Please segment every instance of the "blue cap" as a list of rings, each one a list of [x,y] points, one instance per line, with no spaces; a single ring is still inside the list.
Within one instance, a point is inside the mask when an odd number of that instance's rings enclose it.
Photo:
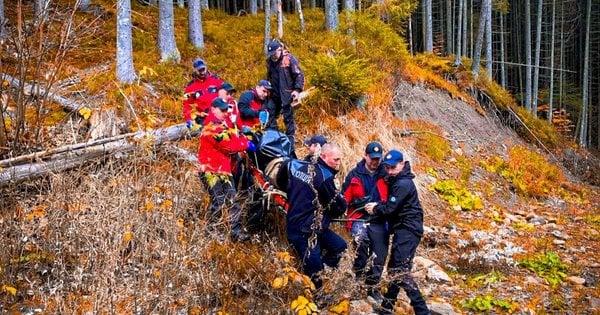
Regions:
[[[266,88],[268,90],[272,90],[272,88],[273,88],[271,83],[269,82],[271,81],[265,80],[264,79],[259,81],[258,86],[260,86]]]
[[[229,108],[229,104],[227,103],[222,99],[218,97],[214,99],[211,104],[213,106],[211,107],[216,107],[222,110],[225,110]]]
[[[378,142],[374,141],[369,143],[366,147],[365,152],[371,158],[381,158],[383,154],[383,149],[382,145]]]
[[[225,82],[220,86],[220,89],[223,89],[228,92],[235,92],[236,90],[234,86],[231,83]]]
[[[206,64],[204,60],[199,58],[198,58],[194,60],[193,64],[193,68],[196,70],[202,69],[206,69]]]
[[[282,47],[282,45],[279,41],[275,40],[271,40],[273,41],[270,41],[267,47],[268,55],[271,56],[274,54],[277,49]]]
[[[326,138],[322,135],[315,135],[310,138],[306,139],[304,142],[305,145],[309,146],[313,144],[319,144],[322,146],[327,142]]]
[[[403,155],[400,151],[396,150],[390,150],[385,156],[382,162],[382,164],[394,167],[399,163],[403,161]]]

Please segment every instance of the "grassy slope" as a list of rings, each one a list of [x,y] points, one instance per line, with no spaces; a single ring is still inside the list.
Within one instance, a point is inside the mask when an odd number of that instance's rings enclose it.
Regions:
[[[295,282],[294,262],[288,261],[282,244],[275,239],[262,246],[241,247],[222,244],[203,235],[202,220],[195,209],[201,208],[207,200],[198,201],[202,191],[189,165],[157,159],[149,152],[138,152],[132,162],[111,162],[96,176],[58,176],[36,188],[23,188],[23,192],[38,192],[37,197],[15,199],[7,204],[3,219],[16,218],[10,226],[1,262],[0,284],[18,288],[14,298],[4,287],[2,298],[6,305],[46,305],[48,311],[107,309],[130,312],[137,304],[143,309],[177,310],[182,309],[204,313],[209,308],[224,309],[234,313],[253,309],[259,312],[287,308],[292,300],[303,291],[302,278]],[[443,138],[425,135],[414,138],[401,138],[398,131],[406,127],[440,133],[444,131],[426,122],[400,120],[393,117],[388,109],[393,97],[394,75],[399,73],[412,82],[422,81],[448,91],[452,97],[462,99],[473,106],[478,106],[463,90],[470,80],[453,83],[441,78],[449,70],[447,61],[431,58],[409,59],[403,40],[378,21],[364,17],[358,17],[356,27],[357,45],[355,50],[345,34],[344,17],[340,33],[324,33],[322,12],[306,10],[307,32],[301,35],[296,17],[287,16],[284,40],[303,65],[310,65],[316,54],[343,51],[367,61],[375,81],[368,87],[369,96],[367,109],[349,111],[337,116],[336,104],[308,103],[299,108],[300,135],[322,132],[335,140],[347,152],[344,171],[360,158],[363,146],[370,140],[378,139],[387,147],[399,147],[421,161],[416,167],[417,174],[429,173],[440,179],[454,179],[465,189],[482,197],[486,209],[469,212],[457,211],[425,189],[422,197],[428,213],[428,224],[437,228],[452,223],[465,230],[497,231],[496,221],[503,221],[516,207],[555,217],[573,238],[568,244],[597,248],[598,226],[597,191],[564,182],[563,186],[544,190],[543,177],[517,177],[518,172],[529,174],[533,169],[519,169],[520,160],[529,160],[533,153],[526,151],[507,161],[507,177],[481,167],[492,164],[486,156],[462,157],[451,150]],[[206,50],[197,51],[186,43],[186,12],[176,8],[177,43],[182,55],[181,64],[159,64],[155,41],[157,15],[154,9],[137,6],[134,1],[134,60],[136,69],[152,68],[157,75],[141,74],[141,78],[159,92],[158,97],[151,96],[145,88],[136,84],[118,89],[112,70],[95,74],[80,86],[92,94],[104,95],[98,108],[117,108],[125,116],[123,93],[132,100],[143,127],[158,127],[180,122],[180,91],[188,79],[189,65],[196,56],[203,56],[213,70],[241,90],[252,86],[265,72],[262,50],[262,31],[264,16],[231,17],[216,11],[204,12]],[[107,12],[106,18],[94,22],[98,29],[70,57],[63,76],[69,76],[102,60],[114,65],[109,56],[114,56],[114,6],[110,0],[101,5]],[[586,294],[598,295],[597,289],[574,289],[575,297],[567,301],[563,291],[572,289],[568,285],[562,290],[525,286],[525,290],[542,296],[517,301],[521,308],[548,309],[550,301],[557,307],[581,308]],[[524,247],[530,255],[550,249],[557,250],[543,230],[519,231],[515,243]],[[458,307],[479,286],[465,280],[474,276],[469,270],[452,274],[458,287],[448,300]],[[328,274],[330,288],[338,299],[358,292],[345,274]],[[568,201],[565,213],[550,213],[538,199],[557,195]],[[428,257],[454,264],[457,253],[453,248],[427,249]],[[507,269],[503,286],[521,285],[528,273],[517,268]],[[505,197],[513,186],[525,188],[516,205],[508,206]],[[275,276],[289,277],[291,283],[278,291],[269,287]],[[486,288],[490,294],[510,299],[510,293],[500,288]],[[494,94],[499,103],[509,106],[511,97],[500,91]],[[78,285],[51,291],[62,278]],[[50,276],[39,276],[45,264],[56,269]],[[440,297],[443,289],[434,286],[430,298]],[[88,276],[69,278],[77,269]],[[71,240],[57,248],[55,239]],[[469,180],[474,169],[480,177],[477,181]],[[344,257],[343,268],[349,269],[350,257]],[[189,140],[185,146],[194,151],[196,143]],[[577,274],[580,270],[574,264],[568,273]],[[540,190],[542,194],[531,196],[526,192]],[[137,122],[129,120],[130,128],[137,129]],[[253,303],[257,298],[264,302],[258,306]],[[16,276],[27,276],[31,284]],[[91,19],[80,13],[80,19]],[[574,228],[584,223],[585,229]],[[25,235],[29,240],[18,242]]]

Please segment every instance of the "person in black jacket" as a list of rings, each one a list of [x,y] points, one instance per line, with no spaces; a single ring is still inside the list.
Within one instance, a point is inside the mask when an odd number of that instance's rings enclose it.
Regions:
[[[282,111],[286,130],[286,134],[290,139],[290,143],[294,144],[295,131],[296,129],[293,109],[291,104],[293,100],[297,98],[299,94],[304,89],[304,76],[303,72],[300,68],[298,60],[288,51],[284,47],[280,41],[276,40],[272,40],[268,45],[267,74],[267,79],[272,83],[272,107],[269,127],[277,128],[276,120]]]
[[[327,143],[327,139],[322,135],[318,134],[313,136],[312,137],[305,140],[304,143],[308,148],[310,153],[305,156],[303,160],[309,162],[313,161],[313,157],[318,153],[316,152],[321,150],[322,146],[326,143]]]
[[[288,241],[297,253],[302,262],[303,272],[309,276],[318,289],[323,285],[318,273],[323,270],[325,264],[331,267],[337,267],[343,253],[347,247],[346,241],[329,228],[331,219],[341,215],[345,212],[347,206],[343,197],[336,189],[334,179],[341,163],[341,153],[339,147],[333,144],[325,144],[322,149],[317,164],[295,159],[290,160],[281,173],[287,178],[283,180],[287,182],[287,195],[290,207],[286,219],[286,229]]]
[[[386,218],[393,237],[391,256],[388,266],[389,273],[392,277],[383,301],[380,312],[384,314],[392,314],[400,288],[404,289],[411,302],[413,309],[417,315],[430,314],[424,299],[416,283],[410,273],[414,256],[423,234],[423,212],[419,199],[416,187],[413,181],[414,175],[411,171],[409,161],[404,161],[403,154],[397,150],[391,150],[384,157],[382,163],[388,175],[386,179],[389,186],[389,194],[386,203],[370,203],[365,206],[366,211],[375,216],[382,216]]]

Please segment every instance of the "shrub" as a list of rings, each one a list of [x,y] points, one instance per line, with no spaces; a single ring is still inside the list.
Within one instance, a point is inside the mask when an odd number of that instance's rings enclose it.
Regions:
[[[568,267],[560,258],[556,253],[550,251],[543,254],[539,254],[530,259],[524,259],[518,262],[519,266],[530,270],[534,272],[539,276],[547,280],[552,287],[555,287],[563,281],[567,276]]]
[[[353,107],[353,103],[359,99],[366,91],[372,82],[372,71],[365,60],[343,53],[335,55],[325,54],[318,54],[312,60],[308,60],[305,64],[307,69],[310,74],[309,81],[311,85],[318,88],[317,92],[315,96],[317,104],[322,105],[329,104],[329,108],[324,108],[329,112],[345,112]]]
[[[477,296],[473,298],[462,301],[462,307],[466,309],[475,311],[480,312],[489,312],[497,308],[506,311],[510,311],[514,310],[518,306],[514,303],[503,299],[498,299],[489,294],[484,296]]]
[[[460,186],[455,180],[441,180],[433,184],[432,187],[437,193],[441,195],[442,199],[448,201],[450,205],[456,208],[463,210],[476,210],[483,209],[483,203],[479,196],[474,195],[465,188]]]

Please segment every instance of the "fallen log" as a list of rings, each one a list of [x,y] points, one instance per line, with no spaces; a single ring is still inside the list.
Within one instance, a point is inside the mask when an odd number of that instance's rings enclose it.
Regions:
[[[121,135],[106,139],[101,139],[87,143],[76,144],[35,153],[6,160],[0,161],[0,165],[11,165],[7,168],[0,168],[0,187],[18,183],[54,173],[72,169],[94,159],[120,153],[131,151],[141,145],[159,146],[166,143],[179,140],[188,135],[193,136],[197,135],[199,131],[191,132],[186,128],[185,124],[179,124],[164,128],[148,131],[142,131]],[[26,160],[31,163],[23,164]]]
[[[9,75],[8,74],[0,73],[0,81],[8,82],[9,86],[17,89],[23,86],[23,91],[25,95],[46,96],[50,100],[59,104],[63,107],[70,111],[77,112],[80,108],[84,107],[84,105],[64,97],[56,93],[51,90],[49,91],[42,87],[38,84],[32,84],[20,81],[20,80]]]

